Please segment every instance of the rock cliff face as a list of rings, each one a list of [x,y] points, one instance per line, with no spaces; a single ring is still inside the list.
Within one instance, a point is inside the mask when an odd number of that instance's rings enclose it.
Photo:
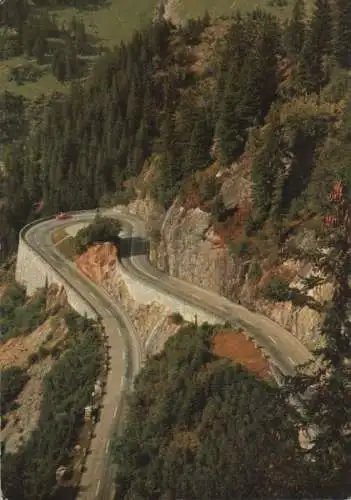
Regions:
[[[199,208],[188,208],[177,199],[166,213],[149,198],[139,198],[129,204],[129,211],[144,219],[151,235],[150,260],[155,266],[171,275],[212,290],[225,296],[234,301],[239,301],[247,308],[263,313],[293,333],[309,348],[317,347],[321,340],[319,332],[323,317],[309,306],[295,306],[290,302],[273,302],[263,299],[259,291],[273,273],[287,277],[292,286],[299,288],[301,284],[301,278],[309,276],[311,272],[311,266],[300,261],[276,259],[278,250],[268,251],[264,257],[258,257],[260,266],[263,270],[262,275],[253,280],[250,274],[255,256],[239,256],[223,243],[223,227],[219,228],[213,221],[211,214]],[[227,208],[236,207],[247,208],[250,198],[249,181],[238,165],[216,175],[225,177],[222,187],[222,196]],[[332,285],[328,284],[316,287],[308,294],[318,300],[328,300],[332,293]],[[314,238],[313,230],[305,230],[299,232],[299,244],[300,248],[313,244]],[[237,233],[233,235],[233,240],[244,232],[238,223]]]
[[[161,350],[166,340],[178,330],[180,326],[172,322],[171,311],[156,302],[148,304],[139,304],[132,298],[126,285],[120,273],[118,261],[116,257],[116,248],[112,244],[106,243],[91,247],[82,255],[77,259],[76,263],[79,269],[87,276],[99,285],[102,285],[109,294],[120,302],[133,321],[137,333],[140,337],[140,341],[146,355],[151,355]]]
[[[131,295],[121,273],[116,253],[116,247],[109,243],[92,246],[76,260],[77,267],[92,280],[105,288],[107,292],[121,303],[133,322],[146,356],[150,356],[162,350],[167,339],[176,333],[183,322],[177,313],[173,314],[165,307],[156,301],[146,304],[139,304]],[[229,358],[241,363],[258,376],[267,379],[271,378],[270,364],[255,343],[249,339],[245,332],[224,330],[217,332],[213,340],[213,350],[219,356]]]

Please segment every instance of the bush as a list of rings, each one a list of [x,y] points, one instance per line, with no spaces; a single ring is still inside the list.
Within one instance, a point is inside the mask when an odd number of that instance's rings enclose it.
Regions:
[[[122,190],[112,194],[110,193],[103,195],[100,201],[100,205],[107,208],[112,207],[118,205],[127,205],[136,198],[136,194],[134,188],[130,188],[128,189]]]
[[[266,214],[261,214],[254,217],[250,214],[246,219],[245,230],[247,236],[251,236],[252,235],[261,229],[264,223],[266,218]]]
[[[25,64],[23,65],[19,65],[11,69],[9,76],[9,81],[13,81],[19,85],[21,85],[27,82],[34,82],[38,80],[42,75],[42,70],[39,68],[31,64]]]
[[[248,275],[249,279],[256,281],[259,281],[261,278],[263,273],[260,265],[259,262],[255,261],[251,264]]]
[[[88,226],[79,230],[75,238],[75,249],[78,255],[84,253],[89,247],[95,243],[104,242],[110,242],[116,244],[120,243],[119,234],[121,230],[121,225],[119,221],[115,219],[97,216],[94,222]]]
[[[55,346],[51,349],[50,353],[53,359],[57,360],[60,357],[61,353],[61,348],[60,350],[59,346]]]
[[[50,350],[49,350],[43,346],[40,346],[38,353],[39,359],[42,359],[46,357],[50,354]]]
[[[31,353],[33,354],[29,355],[28,360],[30,364],[33,364],[39,361],[39,357],[38,353]]]
[[[153,242],[158,243],[160,243],[162,238],[161,230],[156,228],[153,228],[150,232],[150,238]]]
[[[232,242],[229,244],[229,248],[231,252],[239,257],[243,257],[248,256],[251,254],[252,246],[251,242],[247,240],[241,240],[243,241],[236,242]]]
[[[26,297],[24,288],[17,284],[14,284],[9,287],[0,301],[0,331],[4,341],[10,338],[27,333],[37,328],[46,318],[46,295],[45,290],[41,290],[33,298],[26,302]]]
[[[175,312],[170,315],[171,320],[174,324],[178,325],[182,324],[184,320],[182,315],[178,312]]]
[[[3,415],[7,413],[11,408],[15,399],[22,390],[29,378],[26,372],[21,367],[13,366],[1,371],[1,394],[0,392],[1,410]]]
[[[209,177],[211,178],[206,178],[200,185],[199,189],[200,193],[200,201],[203,203],[207,201],[211,200],[217,195],[218,189],[216,179],[215,177]]]
[[[216,220],[220,221],[224,221],[225,219],[226,209],[221,195],[220,195],[216,197],[211,206],[211,213],[215,218]]]
[[[290,291],[288,283],[279,276],[273,276],[269,282],[266,286],[263,292],[264,297],[270,300],[279,301],[285,301],[290,300],[291,296],[291,291]]]

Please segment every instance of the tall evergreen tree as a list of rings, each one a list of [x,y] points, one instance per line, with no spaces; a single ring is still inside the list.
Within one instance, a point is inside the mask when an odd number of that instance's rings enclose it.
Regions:
[[[305,39],[305,4],[304,0],[296,0],[293,8],[292,17],[288,25],[287,32],[287,45],[289,54],[294,57],[298,56],[302,50]]]
[[[348,0],[335,0],[336,21],[333,45],[334,45],[334,55],[339,65],[344,68],[351,68],[351,2]]]
[[[219,140],[220,160],[222,165],[227,165],[231,162],[242,152],[245,140],[244,136],[244,132],[237,109],[238,105],[240,104],[241,98],[238,75],[234,66],[228,73],[228,78],[221,105],[219,117],[216,126],[216,136]]]
[[[194,128],[193,128],[188,146],[186,150],[184,170],[185,175],[189,173],[193,173],[200,169],[206,168],[210,160],[210,154],[209,152],[212,140],[212,131],[206,119],[204,110],[199,110],[198,116],[195,122]]]
[[[318,42],[312,29],[312,27],[307,34],[302,51],[298,58],[298,61],[296,75],[300,89],[300,90],[310,92],[316,92],[320,90],[323,84],[324,77],[322,63],[323,63],[322,54],[318,48]]]
[[[252,185],[255,207],[260,217],[262,218],[267,216],[271,208],[274,197],[274,211],[278,213],[281,203],[281,199],[278,199],[278,192],[274,195],[278,180],[283,174],[283,167],[281,149],[281,136],[279,114],[272,114],[270,122],[267,126],[264,136],[262,146],[259,152],[254,159],[252,167]]]
[[[38,63],[39,64],[43,64],[45,59],[45,54],[47,50],[47,42],[43,35],[40,33],[37,37],[33,49],[33,55],[36,59]]]
[[[332,149],[335,163],[334,180],[330,176],[325,176],[325,180],[328,184],[329,194],[338,194],[327,201],[325,195],[321,199],[321,203],[336,220],[337,225],[330,230],[329,226],[321,228],[319,246],[313,258],[316,266],[315,272],[325,280],[334,283],[334,293],[331,301],[325,308],[325,318],[321,330],[321,346],[315,350],[316,360],[311,367],[301,367],[296,376],[288,380],[287,389],[291,394],[300,398],[303,411],[302,425],[308,429],[315,429],[315,435],[312,439],[312,446],[308,453],[314,465],[318,497],[333,497],[344,498],[350,494],[351,488],[349,473],[351,465],[351,437],[350,433],[351,407],[350,391],[351,387],[351,372],[350,368],[351,350],[351,324],[350,317],[351,295],[350,285],[351,257],[351,181],[349,171],[351,158],[350,139],[344,130],[351,126],[351,100],[344,116],[344,127],[340,128],[339,144]],[[346,155],[347,162],[337,161]],[[321,189],[321,196],[325,193]],[[324,159],[329,162],[331,158]]]
[[[332,13],[331,9],[330,0],[315,0],[315,3],[313,15],[311,22],[311,30],[313,35],[312,38],[315,43],[315,50],[319,51],[323,55],[331,53],[332,45],[332,34],[333,30]]]
[[[310,92],[316,92],[320,90],[325,83],[324,60],[324,56],[330,54],[331,50],[332,32],[332,21],[331,10],[329,0],[316,0],[313,16],[306,35],[304,45],[298,60],[298,64],[297,77],[302,88]]]

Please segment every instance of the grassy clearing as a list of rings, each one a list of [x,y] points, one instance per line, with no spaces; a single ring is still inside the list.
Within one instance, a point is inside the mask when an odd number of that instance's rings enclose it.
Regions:
[[[140,28],[152,19],[157,0],[125,0],[121,1],[112,0],[105,5],[96,9],[79,10],[75,8],[71,8],[56,10],[49,10],[51,15],[55,15],[59,23],[68,25],[74,16],[78,19],[84,21],[88,33],[94,37],[96,46],[112,48],[123,40],[129,40],[135,30]],[[35,65],[35,62],[24,57],[18,57],[0,62],[0,89],[19,94],[29,99],[33,99],[41,95],[55,91],[65,92],[69,89],[70,81],[65,85],[58,82],[51,72],[50,64],[40,66],[44,73],[36,82],[26,82],[20,85],[8,80],[10,69],[16,66],[30,62]],[[89,60],[94,63],[94,55]]]
[[[180,17],[181,19],[188,18],[196,18],[203,15],[206,9],[207,9],[211,16],[216,17],[233,14],[239,9],[242,12],[247,12],[258,8],[267,10],[281,19],[285,19],[289,17],[291,13],[294,4],[294,0],[288,0],[287,5],[284,7],[270,6],[270,0],[201,0],[201,3],[197,0],[180,0],[174,2],[174,8]],[[312,5],[312,0],[307,0],[306,2],[307,8]]]
[[[31,82],[26,82],[22,85],[19,85],[13,81],[9,81],[10,70],[16,66],[31,63],[36,66],[35,60],[31,60],[24,57],[16,57],[4,61],[0,61],[0,89],[8,91],[22,96],[29,99],[34,99],[42,94],[46,94],[48,90],[55,91],[65,92],[68,87],[59,83],[53,75],[49,65],[42,66],[43,74],[37,81]]]
[[[294,0],[287,0],[287,6],[281,7],[273,6],[269,6],[270,0],[201,0],[200,2],[197,0],[174,0],[174,8],[180,17],[181,19],[188,18],[196,18],[202,16],[207,8],[211,16],[216,17],[224,15],[230,15],[234,13],[239,9],[243,13],[259,8],[264,9],[275,15],[281,19],[285,19],[290,16],[294,4]],[[308,9],[313,4],[312,0],[306,0],[306,5]],[[173,0],[169,1],[173,4]]]
[[[98,45],[112,48],[123,40],[126,41],[131,38],[133,32],[152,20],[153,14],[158,1],[155,0],[112,0],[105,5],[95,10],[79,10],[75,8],[71,8],[49,11],[56,15],[58,20],[62,23],[69,23],[73,16],[86,23],[87,32],[97,37],[97,41]]]
[[[67,232],[64,228],[58,228],[52,232],[52,240],[55,245],[59,243],[60,241],[69,236]]]
[[[128,41],[135,31],[151,21],[157,4],[157,0],[107,0],[106,4],[98,8],[81,10],[74,8],[56,9],[50,9],[49,13],[56,16],[58,23],[68,25],[74,16],[85,23],[88,34],[94,37],[96,46],[112,48],[122,41]],[[270,0],[186,0],[169,0],[170,13],[183,20],[187,18],[203,16],[206,8],[210,13],[214,17],[233,14],[239,8],[243,13],[259,7],[265,9],[283,19],[290,15],[294,0],[288,0],[287,7],[275,7],[269,6]],[[66,86],[58,82],[51,72],[50,64],[42,66],[44,73],[36,82],[25,82],[22,86],[8,80],[9,72],[11,67],[29,62],[25,57],[17,57],[12,59],[0,62],[0,88],[23,96],[30,99],[34,99],[42,94],[50,93],[54,91],[66,92],[70,85],[69,81]],[[311,6],[313,0],[307,0],[307,5]],[[89,59],[93,63],[94,57]]]
[[[74,238],[72,237],[68,237],[60,241],[57,245],[56,243],[56,247],[60,253],[61,252],[68,260],[74,261],[75,257],[76,257],[75,246]]]

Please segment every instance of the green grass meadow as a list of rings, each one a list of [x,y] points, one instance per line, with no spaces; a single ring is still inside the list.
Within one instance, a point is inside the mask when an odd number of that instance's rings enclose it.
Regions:
[[[68,25],[74,15],[79,20],[84,20],[88,34],[93,35],[96,41],[96,46],[112,48],[123,40],[128,41],[136,30],[151,21],[157,4],[156,0],[111,0],[101,7],[93,10],[88,9],[82,10],[71,8],[56,10],[49,10],[50,14],[55,15],[59,23]],[[32,99],[48,92],[57,91],[65,92],[69,88],[69,84],[65,85],[58,82],[51,72],[50,65],[42,66],[43,74],[36,82],[25,82],[22,86],[8,80],[10,69],[16,66],[29,62],[25,57],[17,57],[11,59],[0,61],[0,87],[1,91],[6,90],[23,96],[27,98]]]
[[[68,25],[73,16],[84,21],[88,33],[94,37],[96,46],[112,48],[122,41],[128,41],[136,30],[140,28],[152,20],[158,0],[108,0],[102,6],[91,9],[79,10],[75,8],[68,8],[56,10],[49,9],[50,14],[55,15],[60,24]],[[172,11],[182,20],[189,18],[201,17],[207,8],[212,17],[234,14],[238,8],[244,12],[260,7],[268,10],[283,19],[290,15],[294,0],[288,0],[287,7],[275,7],[269,6],[269,0],[169,0]],[[22,95],[27,98],[32,99],[44,93],[55,91],[60,91],[64,92],[68,89],[69,85],[60,84],[51,73],[50,65],[42,66],[43,74],[36,82],[26,82],[20,85],[8,80],[10,68],[29,61],[22,57],[17,57],[0,62],[0,89]],[[311,5],[312,0],[308,0],[307,4]]]
[[[263,0],[259,1],[255,0],[180,0],[177,9],[181,18],[194,18],[201,17],[205,11],[207,9],[211,16],[216,17],[224,15],[230,15],[239,10],[244,13],[257,8],[261,8],[275,14],[282,19],[286,18],[291,12],[293,2],[289,0],[287,7],[269,7],[269,0]]]
[[[152,20],[153,15],[157,4],[157,0],[111,0],[103,6],[94,10],[87,9],[82,11],[75,8],[71,8],[51,11],[52,14],[55,14],[60,22],[69,23],[73,16],[80,20],[83,20],[89,33],[97,37],[97,44],[111,48],[120,43],[122,40],[127,41],[132,35],[134,31]]]

